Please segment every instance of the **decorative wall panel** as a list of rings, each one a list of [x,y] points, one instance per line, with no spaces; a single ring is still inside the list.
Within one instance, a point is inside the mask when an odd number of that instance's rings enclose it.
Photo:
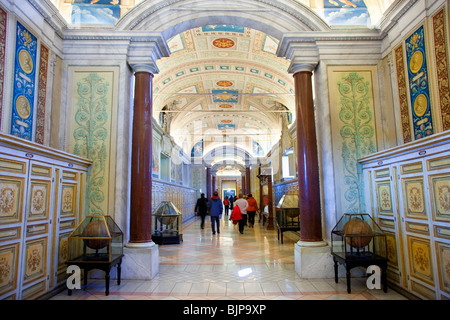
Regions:
[[[373,203],[368,202],[368,208],[387,236],[389,261],[388,266],[388,280],[392,283],[423,299],[450,299],[449,284],[450,230],[450,133],[447,131],[417,140],[404,145],[380,152],[359,160],[362,164],[364,175],[370,185],[365,192],[372,194]],[[390,193],[390,210],[386,210],[383,204],[387,198],[380,195]],[[393,253],[397,251],[397,260]]]
[[[76,184],[70,184],[64,183],[62,186],[61,208],[61,213],[60,213],[62,217],[74,217],[76,213],[76,198],[77,200],[76,191],[77,187]]]
[[[335,181],[340,184],[336,186],[338,209],[340,214],[347,213],[364,212],[365,208],[363,180],[358,166],[357,159],[376,151],[375,108],[375,98],[376,70],[372,67],[357,67],[344,69],[336,67],[328,67],[329,95],[332,115],[331,119],[333,142],[333,148],[335,171],[337,175]]]
[[[430,284],[434,283],[433,267],[432,263],[430,243],[428,240],[415,237],[409,236],[407,237],[410,262],[410,271],[411,275],[424,281]]]
[[[405,211],[405,215],[411,218],[423,219],[427,219],[427,215],[425,207],[424,185],[423,178],[413,178],[411,179],[406,179],[402,180],[403,196]]]
[[[181,185],[167,182],[156,179],[152,180],[152,208],[154,209],[163,201],[170,201],[181,211],[183,215],[182,219],[185,221],[191,219],[194,215],[194,211],[197,199],[197,193],[195,189],[182,186]]]
[[[11,134],[18,137],[32,141],[33,128],[35,87],[37,44],[37,38],[19,22],[17,22],[16,39],[16,46],[15,67],[14,80],[13,103],[11,126]]]
[[[445,24],[446,14],[443,8],[432,18],[433,24],[434,48],[435,59],[436,63],[435,68],[437,75],[437,83],[442,125],[442,131],[450,129],[450,96],[449,62],[449,47],[447,29]]]
[[[404,53],[403,46],[401,45],[395,49],[395,61],[397,77],[397,84],[398,92],[400,107],[400,112],[402,131],[403,142],[407,143],[412,141],[411,125],[410,120],[410,111],[408,104],[407,89],[404,60]]]
[[[31,241],[25,245],[25,250],[24,273],[24,282],[25,284],[37,278],[41,278],[47,275],[47,238]]]
[[[19,243],[8,245],[0,246],[0,296],[5,294],[12,290],[16,289],[17,285],[17,273],[19,257]]]
[[[113,189],[115,173],[114,168],[115,155],[112,151],[115,144],[116,122],[116,108],[117,82],[115,71],[101,70],[97,71],[86,71],[74,69],[71,74],[73,90],[72,97],[72,127],[70,132],[71,140],[69,150],[75,154],[93,161],[94,165],[89,173],[87,191],[87,213],[92,214],[108,214],[110,203],[113,199]]]
[[[409,84],[410,98],[412,110],[412,120],[414,131],[414,135],[415,139],[419,139],[428,136],[432,135],[434,131],[432,118],[431,103],[429,87],[429,82],[425,33],[423,26],[421,26],[410,36],[406,39],[405,43]]]
[[[383,182],[377,182],[376,185],[376,190],[378,209],[378,213],[384,215],[393,215],[392,195],[390,183],[389,181],[385,181]]]
[[[0,174],[0,225],[5,223],[20,222],[22,218],[21,216],[22,212],[22,208],[24,189],[24,178],[1,176]]]
[[[439,268],[438,269],[440,284],[440,289],[450,294],[450,245],[445,243],[436,242],[436,249],[438,264]]]
[[[0,126],[1,128],[2,119],[3,103],[4,81],[5,63],[6,59],[5,58],[5,54],[7,27],[7,14],[1,7],[0,10]]]
[[[34,299],[52,290],[66,278],[64,262],[59,259],[67,255],[67,236],[79,223],[84,205],[84,194],[85,180],[90,162],[85,159],[18,138],[0,133],[0,299]]]
[[[433,217],[436,221],[443,221],[450,222],[450,174],[445,174],[441,175],[436,175],[430,176],[430,182],[431,202]]]
[[[29,191],[30,196],[27,221],[30,221],[48,219],[50,215],[50,205],[51,185],[51,181],[31,180],[30,193]]]
[[[40,57],[40,61],[38,91],[37,109],[36,116],[36,127],[35,142],[37,143],[44,144],[45,132],[46,108],[47,85],[47,81],[49,56],[49,49],[45,46],[41,44]]]

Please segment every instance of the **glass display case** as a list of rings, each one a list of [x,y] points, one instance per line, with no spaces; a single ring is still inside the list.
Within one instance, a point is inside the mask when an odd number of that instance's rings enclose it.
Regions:
[[[288,231],[300,231],[300,216],[298,194],[295,190],[291,190],[284,194],[281,198],[276,207],[276,221],[278,233],[278,238],[280,241],[280,234],[281,236],[281,241],[283,244],[283,232]]]
[[[335,281],[338,282],[338,263],[342,264],[346,267],[347,275],[347,289],[350,294],[350,269],[357,267],[368,267],[372,265],[378,265],[383,271],[383,277],[386,291],[387,248],[386,236],[369,214],[362,213],[356,214],[344,214],[333,229],[331,235],[331,252],[335,265]]]
[[[161,244],[178,244],[183,241],[182,232],[182,215],[181,211],[177,209],[173,203],[169,201],[162,201],[153,213],[153,226],[152,239],[154,243]]]
[[[110,262],[123,254],[123,234],[121,230],[110,216],[96,215],[94,216],[87,216],[71,234],[68,239],[69,249],[69,262],[80,261],[103,261]]]
[[[84,284],[87,285],[88,273],[91,269],[98,269],[105,272],[105,294],[109,296],[109,291],[110,271],[112,267],[117,266],[117,284],[120,285],[121,277],[121,265],[123,256],[123,233],[121,230],[110,216],[96,215],[85,217],[75,230],[71,233],[68,239],[69,252],[67,266],[75,265],[84,270]],[[72,295],[72,289],[68,288],[69,295]]]

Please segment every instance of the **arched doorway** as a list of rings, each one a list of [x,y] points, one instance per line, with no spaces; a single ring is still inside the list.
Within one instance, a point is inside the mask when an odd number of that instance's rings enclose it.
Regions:
[[[182,47],[189,52],[188,37],[173,40],[181,31],[185,32],[194,26],[196,34],[204,33],[210,34],[212,38],[202,44],[208,48],[207,53],[213,52],[211,57],[203,58],[202,62],[216,62],[216,65],[202,65],[198,68],[183,64],[183,69],[179,69],[179,65],[170,69],[176,73],[171,77],[164,76],[159,80],[163,84],[152,92],[148,90],[147,80],[140,83],[136,90],[143,90],[142,98],[152,94],[166,96],[164,102],[152,105],[152,114],[156,111],[159,117],[158,107],[164,114],[164,123],[160,123],[165,129],[175,125],[177,118],[171,119],[170,113],[184,113],[181,123],[187,127],[191,126],[194,130],[182,136],[189,138],[189,142],[180,144],[194,147],[196,123],[200,122],[201,140],[208,136],[203,134],[205,108],[210,112],[218,111],[222,113],[225,105],[245,101],[241,107],[260,109],[264,119],[271,118],[266,113],[275,112],[290,112],[295,117],[301,110],[301,119],[297,123],[297,141],[301,143],[299,159],[299,189],[302,194],[299,203],[300,207],[305,206],[304,231],[304,240],[310,242],[322,242],[319,178],[311,79],[312,71],[317,63],[317,53],[308,40],[299,47],[304,49],[299,56],[297,44],[293,47],[296,53],[291,61],[284,65],[284,73],[295,73],[294,81],[290,80],[292,87],[284,92],[294,97],[291,102],[285,100],[278,94],[269,90],[263,93],[254,91],[265,89],[247,86],[245,91],[222,89],[214,90],[214,86],[210,86],[207,91],[202,92],[207,83],[205,79],[197,86],[183,87],[167,86],[177,91],[165,93],[162,87],[166,84],[175,83],[187,74],[216,69],[224,70],[243,71],[243,67],[237,66],[238,55],[228,61],[236,64],[220,65],[228,59],[220,59],[232,54],[223,50],[234,49],[240,53],[239,46],[246,43],[238,33],[244,38],[252,32],[240,26],[250,25],[279,36],[278,47],[271,52],[275,58],[288,55],[292,58],[292,43],[286,35],[291,31],[313,31],[328,30],[327,25],[317,16],[302,5],[292,3],[288,5],[282,3],[262,4],[258,1],[244,1],[236,5],[242,5],[238,11],[224,4],[207,8],[188,1],[179,1],[156,6],[147,2],[135,7],[116,27],[139,31],[151,32],[164,41],[165,35],[172,36],[173,48]],[[147,52],[141,44],[132,43],[128,61],[137,74],[145,73],[152,78],[154,74],[166,69],[165,63],[170,60],[179,63],[183,59],[164,58],[160,60],[160,67],[156,58],[168,55],[169,49],[167,44],[152,41],[147,47]],[[220,124],[214,123],[218,115],[208,117],[223,137],[229,134],[229,129],[237,129],[232,119],[223,119]],[[244,67],[247,74],[257,73],[261,76],[260,83],[267,78],[272,79],[279,73],[274,67],[267,72],[261,71],[249,64]],[[272,104],[270,109],[261,101],[257,107],[247,104],[248,99],[242,99],[242,95],[270,96]],[[224,84],[232,86],[234,82],[223,78],[206,80],[218,86]],[[206,103],[207,107],[195,100],[197,95],[207,95]],[[261,13],[272,15],[274,19],[254,19]],[[137,145],[133,144],[133,154],[141,154],[142,145]],[[139,121],[133,126],[136,133],[141,132],[143,128]],[[177,109],[177,105],[184,103],[190,107],[186,110]],[[132,186],[139,186],[141,177],[137,177],[138,181],[132,179]],[[223,28],[224,37],[220,37],[215,28]],[[131,220],[139,221],[143,219],[134,219],[132,199]],[[279,84],[286,86],[286,82],[276,76]],[[201,47],[202,43],[196,43],[195,49]],[[179,95],[189,97],[176,100]],[[145,228],[145,224],[139,224],[141,229]],[[210,120],[205,127],[212,126]],[[210,106],[216,103],[216,110]],[[142,193],[131,191],[132,195]],[[272,42],[276,42],[277,38],[272,38]],[[279,14],[284,18],[279,20]],[[228,24],[217,25],[221,22]],[[258,60],[253,58],[252,63]]]

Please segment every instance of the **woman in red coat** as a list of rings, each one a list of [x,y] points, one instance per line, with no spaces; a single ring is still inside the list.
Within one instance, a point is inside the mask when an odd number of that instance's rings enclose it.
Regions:
[[[247,199],[248,205],[247,211],[249,227],[253,228],[255,221],[255,217],[256,211],[260,210],[258,208],[257,202],[252,196],[252,194],[249,194]]]

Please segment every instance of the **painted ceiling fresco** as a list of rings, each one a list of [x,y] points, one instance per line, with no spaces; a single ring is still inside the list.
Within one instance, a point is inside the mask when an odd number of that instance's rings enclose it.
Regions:
[[[205,145],[212,142],[226,144],[230,142],[245,146],[257,156],[265,154],[279,138],[282,122],[282,116],[286,117],[288,124],[293,121],[294,98],[293,77],[287,72],[290,62],[277,56],[278,40],[262,32],[245,27],[226,25],[213,26],[209,25],[188,30],[168,40],[171,56],[158,61],[159,74],[154,77],[154,118],[158,119],[163,129],[168,130],[179,146],[187,145],[192,149],[202,138]],[[256,141],[250,140],[250,136],[255,137]],[[203,134],[197,135],[200,130]],[[192,154],[190,149],[186,152]]]
[[[320,0],[313,1],[306,0],[295,0],[310,8],[330,25],[371,25],[377,22],[382,14],[394,0]],[[63,12],[63,16],[71,23],[78,24],[114,24],[131,9],[142,2],[152,0],[74,0],[64,1],[59,9]],[[53,0],[54,4],[58,1]]]
[[[287,72],[290,62],[276,56],[279,40],[262,32],[242,26],[222,25],[208,25],[195,28],[178,34],[167,40],[171,55],[158,61],[159,72],[154,79],[154,117],[163,129],[171,135],[175,141],[187,154],[196,155],[206,154],[212,145],[239,146],[256,156],[263,156],[279,141],[282,127],[291,125],[295,119],[294,102],[293,77]],[[394,0],[295,0],[308,7],[330,25],[370,26],[375,23]],[[59,3],[59,10],[70,24],[114,24],[130,10],[141,3],[154,0],[79,0],[53,1]]]

